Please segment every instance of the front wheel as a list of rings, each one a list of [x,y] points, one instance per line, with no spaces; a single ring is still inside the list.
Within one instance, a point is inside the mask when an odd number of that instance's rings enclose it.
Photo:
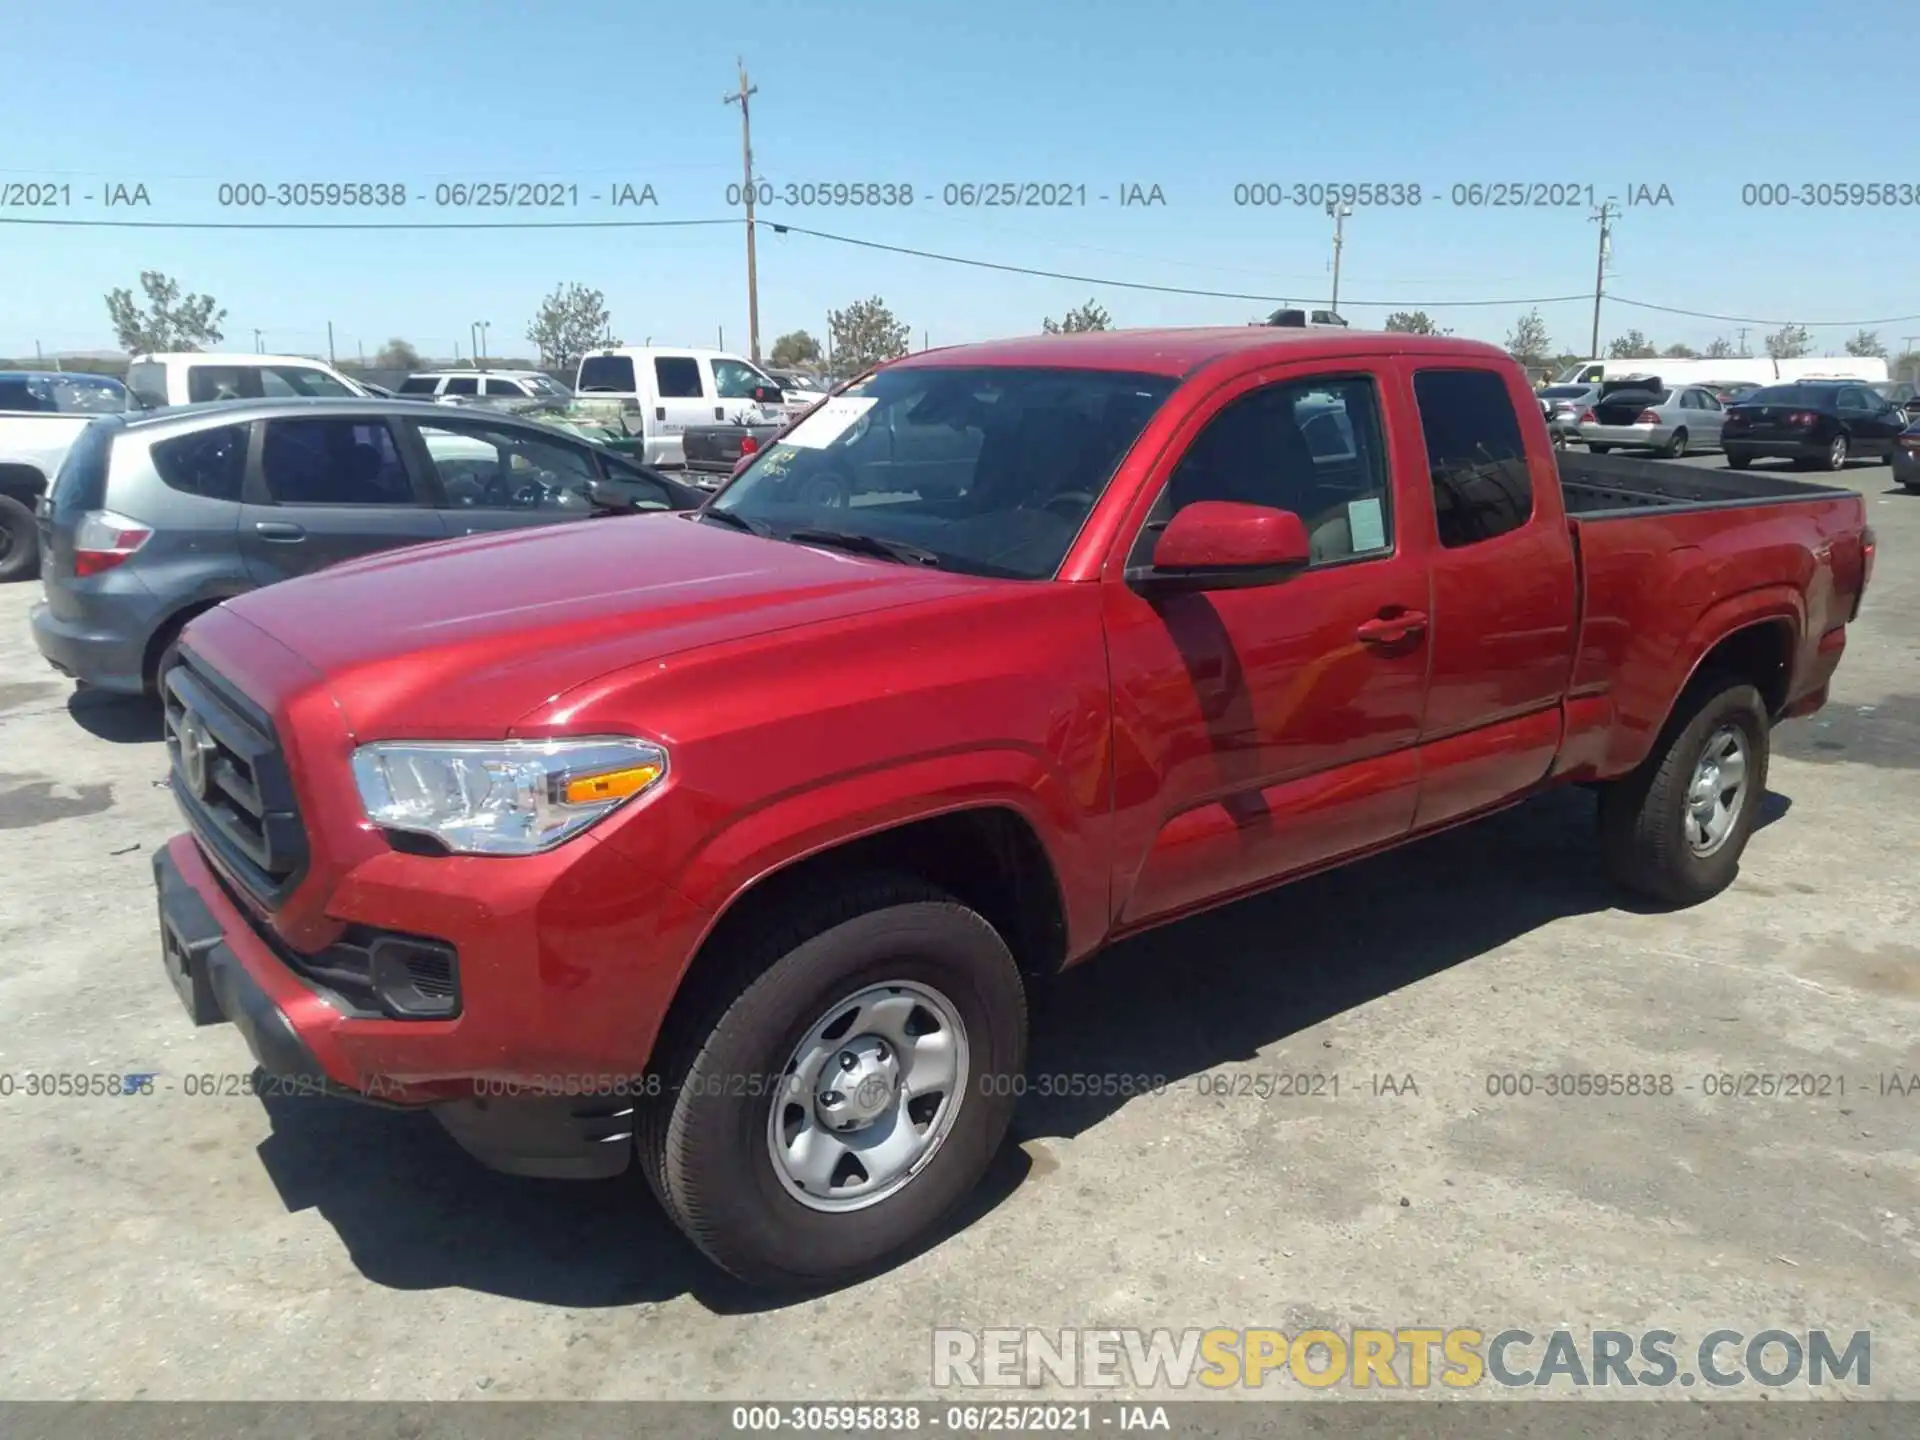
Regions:
[[[0,583],[26,579],[37,571],[39,560],[38,531],[32,509],[10,496],[0,494]]]
[[[983,917],[943,892],[912,879],[877,875],[823,896],[802,896],[755,919],[736,935],[735,982],[715,996],[719,1015],[703,1033],[683,1037],[679,1056],[663,1066],[666,1086],[637,1129],[642,1168],[670,1216],[711,1260],[748,1283],[782,1288],[835,1282],[863,1273],[923,1235],[976,1186],[1006,1134],[1025,1061],[1027,1014],[1022,978],[1004,941]]]
[[[1769,717],[1759,692],[1745,681],[1726,679],[1697,684],[1682,702],[1692,707],[1689,719],[1664,733],[1662,745],[1637,771],[1610,784],[1602,793],[1599,815],[1603,854],[1609,874],[1625,887],[1671,905],[1692,905],[1716,895],[1732,882],[1764,796],[1770,750]]]

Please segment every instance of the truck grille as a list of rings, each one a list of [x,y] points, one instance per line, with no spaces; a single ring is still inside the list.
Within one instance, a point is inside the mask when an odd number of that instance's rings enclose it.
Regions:
[[[270,907],[284,898],[304,876],[309,850],[285,760],[267,717],[201,662],[182,651],[182,662],[170,669],[161,681],[171,789],[200,843],[255,900]]]

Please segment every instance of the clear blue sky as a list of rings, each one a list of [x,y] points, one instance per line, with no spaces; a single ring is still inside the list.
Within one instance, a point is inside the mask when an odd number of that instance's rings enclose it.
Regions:
[[[434,185],[464,179],[576,182],[581,204],[518,218],[721,218],[741,164],[737,109],[721,105],[741,53],[752,72],[756,170],[769,182],[892,180],[919,190],[910,210],[766,208],[762,215],[888,244],[1117,280],[1325,301],[1332,224],[1319,209],[1235,207],[1237,182],[1401,181],[1426,187],[1420,208],[1360,208],[1346,226],[1341,308],[1359,325],[1381,322],[1377,300],[1424,308],[1457,333],[1499,340],[1523,307],[1449,308],[1449,301],[1591,294],[1597,234],[1586,209],[1477,209],[1452,206],[1447,187],[1476,180],[1592,184],[1598,198],[1667,185],[1671,205],[1627,207],[1617,224],[1610,291],[1663,305],[1768,319],[1845,320],[1920,313],[1913,247],[1920,209],[1750,209],[1743,183],[1894,182],[1920,189],[1913,55],[1892,9],[1768,1],[1698,10],[1702,23],[1675,24],[1681,11],[1482,0],[1346,0],[1325,4],[1038,0],[874,6],[588,0],[540,6],[495,0],[334,0],[322,7],[239,0],[9,6],[4,181],[71,183],[71,209],[0,211],[6,217],[331,220],[340,212],[221,210],[220,181],[401,180],[410,222],[493,218],[433,206]],[[575,279],[605,291],[621,339],[746,345],[743,239],[739,227],[374,234],[40,229],[0,223],[0,354],[113,346],[101,295],[153,267],[221,301],[229,345],[324,353],[328,320],[343,358],[397,335],[441,355],[489,320],[494,354],[528,351],[521,334],[545,291]],[[1124,325],[1243,322],[1272,305],[995,273],[789,235],[760,245],[761,336],[823,328],[827,310],[875,293],[935,345],[1027,330],[1092,294]],[[940,204],[945,184],[1005,180],[1085,184],[1093,203],[1063,210],[974,211]],[[1738,327],[1608,304],[1602,341],[1636,325],[1658,342],[1703,344]],[[1586,350],[1590,300],[1540,306],[1556,346]],[[585,197],[623,181],[654,186],[657,208],[619,211]],[[105,210],[79,197],[114,182],[147,185],[150,208]],[[1128,209],[1096,198],[1125,184],[1160,185],[1166,205]],[[1848,331],[1815,330],[1817,347],[1837,349]],[[1893,350],[1917,321],[1881,327]]]

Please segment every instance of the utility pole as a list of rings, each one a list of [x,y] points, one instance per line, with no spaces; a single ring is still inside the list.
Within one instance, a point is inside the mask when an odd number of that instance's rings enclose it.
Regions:
[[[262,348],[262,331],[257,327],[253,329],[254,349],[254,354],[263,353]]]
[[[1748,358],[1746,339],[1748,328],[1743,326],[1738,328],[1739,348],[1739,355],[1743,358]]]
[[[470,322],[470,342],[474,359],[475,368],[478,368],[478,358],[480,354],[480,344],[478,336],[478,322]]]
[[[1920,340],[1920,336],[1902,336],[1903,346],[1903,355],[1912,356],[1915,352],[1915,343]],[[1920,369],[1916,369],[1915,378],[1920,380]]]
[[[1610,253],[1612,221],[1620,213],[1610,198],[1589,219],[1599,223],[1599,233],[1590,356],[1598,358],[1600,338],[1600,318],[1606,266]]]
[[[43,367],[44,363],[44,359],[40,342],[36,339],[35,344],[36,366]]]
[[[722,96],[724,104],[739,104],[742,121],[743,163],[750,353],[749,358],[756,364],[760,363],[754,194],[755,188],[751,143],[749,97],[758,90],[749,83],[743,58],[737,60],[739,77],[738,92]]]
[[[327,323],[328,345],[328,359],[330,367],[336,364],[333,329],[330,319]]]
[[[478,353],[481,368],[485,368],[484,363],[490,351],[490,322],[479,322],[481,349]]]
[[[1338,315],[1338,301],[1340,282],[1341,256],[1343,245],[1343,221],[1354,213],[1351,205],[1329,201],[1326,206],[1326,213],[1334,219],[1334,231],[1332,261],[1332,289],[1330,308],[1334,314]]]

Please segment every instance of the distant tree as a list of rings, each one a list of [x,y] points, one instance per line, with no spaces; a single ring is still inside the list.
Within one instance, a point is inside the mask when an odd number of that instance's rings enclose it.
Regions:
[[[418,351],[406,340],[397,337],[391,339],[375,355],[373,365],[377,368],[397,370],[420,370],[424,363]]]
[[[1451,331],[1438,326],[1422,309],[1410,312],[1395,312],[1389,315],[1384,324],[1385,331],[1430,336],[1448,335]]]
[[[1731,357],[1735,354],[1733,344],[1723,337],[1718,337],[1708,344],[1703,354],[1705,358],[1712,358],[1717,359]]]
[[[602,292],[577,282],[560,285],[542,301],[539,311],[524,334],[537,347],[543,365],[571,374],[587,351],[606,344],[618,344],[608,336],[609,315]]]
[[[219,326],[228,314],[209,295],[182,294],[178,282],[159,271],[142,271],[139,282],[150,306],[143,312],[128,289],[116,288],[104,298],[120,346],[131,354],[149,352],[199,351],[225,338]]]
[[[776,368],[784,369],[795,368],[817,363],[823,358],[820,343],[804,330],[785,333],[776,339],[771,350],[769,363]]]
[[[854,375],[876,364],[906,354],[909,347],[910,327],[897,319],[879,296],[851,303],[846,309],[828,313],[834,368],[843,376]]]
[[[1534,368],[1544,364],[1552,349],[1547,329],[1536,307],[1520,317],[1506,339],[1505,350],[1524,366]]]
[[[1805,357],[1812,348],[1809,334],[1805,326],[1789,323],[1766,337],[1767,354],[1775,360]]]
[[[1610,342],[1608,349],[1608,358],[1647,358],[1656,356],[1659,352],[1639,329],[1632,329]]]
[[[1846,352],[1853,357],[1873,357],[1886,358],[1888,353],[1886,347],[1880,340],[1877,332],[1861,329],[1845,345]]]
[[[1069,310],[1061,320],[1057,321],[1049,317],[1042,320],[1043,332],[1051,334],[1105,331],[1111,328],[1111,315],[1091,297],[1085,304]]]
[[[1660,352],[1663,358],[1678,359],[1691,359],[1700,358],[1698,352],[1682,342],[1670,345]]]

